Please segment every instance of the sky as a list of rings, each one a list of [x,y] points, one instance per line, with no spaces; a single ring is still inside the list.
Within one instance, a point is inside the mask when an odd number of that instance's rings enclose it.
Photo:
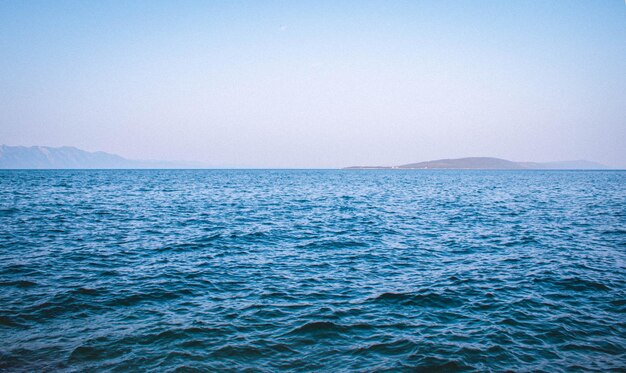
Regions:
[[[383,1],[71,1],[0,0],[0,143],[11,145],[75,146],[88,151],[105,151],[136,159],[200,161],[210,167],[289,168],[330,168],[357,165],[397,165],[433,159],[473,156],[492,156],[518,161],[594,160],[615,167],[626,167],[626,3],[622,0],[485,1],[481,0]]]

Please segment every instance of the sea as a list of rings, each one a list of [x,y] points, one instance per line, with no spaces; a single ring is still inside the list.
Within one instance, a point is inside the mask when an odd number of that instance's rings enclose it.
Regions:
[[[626,372],[626,171],[342,170],[0,170],[0,372],[187,372],[292,371],[305,372],[438,371]]]

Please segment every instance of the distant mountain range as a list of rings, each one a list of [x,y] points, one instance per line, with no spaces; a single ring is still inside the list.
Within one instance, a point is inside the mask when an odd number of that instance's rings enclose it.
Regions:
[[[396,166],[358,166],[346,167],[346,169],[490,169],[511,170],[534,169],[608,169],[610,168],[599,163],[583,160],[541,163],[535,162],[516,162],[498,158],[486,157],[468,157],[470,158],[446,159],[442,159]]]
[[[57,147],[35,146],[29,147],[0,145],[0,169],[140,169],[163,168],[202,168],[203,164],[188,162],[148,161],[127,159],[117,155],[104,152],[89,152],[73,147]]]

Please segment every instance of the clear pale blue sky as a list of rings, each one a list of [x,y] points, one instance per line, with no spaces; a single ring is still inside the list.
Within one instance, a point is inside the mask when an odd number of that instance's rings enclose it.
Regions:
[[[89,150],[102,150],[137,159],[189,160],[225,167],[334,167],[369,164],[392,165],[444,157],[495,156],[515,160],[538,161],[588,159],[626,168],[626,5],[624,0],[466,1],[222,1],[1,1],[0,6],[0,143],[12,145],[70,145]]]

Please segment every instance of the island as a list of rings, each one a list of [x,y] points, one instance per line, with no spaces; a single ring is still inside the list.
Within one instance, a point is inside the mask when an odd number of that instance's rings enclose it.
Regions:
[[[542,169],[546,170],[553,169],[557,170],[594,169],[609,169],[605,165],[595,162],[583,160],[552,162],[518,162],[492,157],[465,157],[467,158],[445,159],[441,159],[401,165],[395,166],[356,166],[346,167],[343,169],[463,169],[486,170],[511,170]]]

